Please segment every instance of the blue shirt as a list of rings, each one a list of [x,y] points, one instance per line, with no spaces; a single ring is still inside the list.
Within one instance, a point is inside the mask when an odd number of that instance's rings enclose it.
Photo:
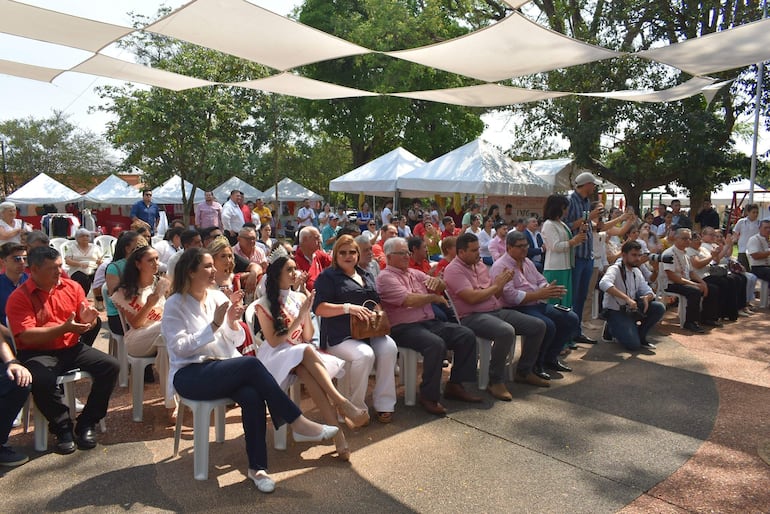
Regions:
[[[573,227],[573,223],[584,216],[584,212],[590,212],[590,202],[588,198],[582,198],[577,192],[573,191],[569,198],[569,206],[566,218],[563,220],[575,234],[577,232]],[[587,237],[583,243],[575,247],[575,257],[585,259],[593,259],[593,240],[592,223],[590,218],[587,223]]]
[[[148,207],[143,200],[138,200],[132,207],[130,213],[131,220],[135,217],[147,223],[150,227],[150,233],[154,236],[156,224],[160,218],[158,205],[151,202]]]
[[[6,303],[11,293],[20,285],[28,279],[28,273],[21,273],[18,284],[14,284],[7,276],[4,272],[0,276],[0,323],[7,327],[6,312]]]
[[[356,266],[356,270],[364,281],[364,287],[360,286],[355,280],[344,273],[341,269],[330,267],[324,270],[317,278],[314,285],[314,289],[316,294],[313,307],[314,312],[320,303],[325,302],[333,304],[341,304],[348,303],[361,306],[367,300],[373,300],[379,304],[380,299],[376,290],[374,278],[370,273]],[[337,345],[350,336],[350,315],[345,314],[329,318],[320,316],[320,342],[321,348]]]

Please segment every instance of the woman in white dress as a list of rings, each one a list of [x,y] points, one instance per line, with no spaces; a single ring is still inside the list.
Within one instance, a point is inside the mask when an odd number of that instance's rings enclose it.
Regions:
[[[7,201],[0,203],[0,244],[8,242],[13,242],[21,244],[21,233],[30,231],[31,227],[20,219],[16,219],[17,211],[16,207],[13,202]]]
[[[297,282],[298,275],[296,265],[283,247],[279,246],[270,256],[265,283],[265,295],[257,301],[256,314],[264,339],[257,356],[282,388],[287,388],[299,377],[321,412],[324,421],[327,425],[336,426],[338,421],[337,412],[348,418],[353,426],[361,426],[370,420],[367,411],[356,407],[336,390],[331,378],[340,378],[344,373],[345,361],[326,353],[321,353],[309,342],[312,338],[314,331],[310,316],[314,295],[291,289]],[[350,457],[350,451],[341,429],[334,438],[339,457],[346,462]]]
[[[102,251],[97,245],[91,242],[91,235],[89,231],[83,228],[78,228],[75,234],[75,241],[67,244],[63,246],[63,258],[64,262],[69,268],[69,273],[70,277],[81,285],[86,295],[89,293],[97,269],[102,261]]]

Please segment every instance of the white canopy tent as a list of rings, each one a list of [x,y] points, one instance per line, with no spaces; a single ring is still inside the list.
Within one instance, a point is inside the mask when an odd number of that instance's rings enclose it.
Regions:
[[[341,176],[334,179],[330,182],[330,191],[350,193],[362,193],[368,196],[382,196],[391,197],[396,193],[397,179],[407,173],[426,164],[423,160],[401,147],[399,147]]]
[[[213,195],[219,202],[223,202],[227,201],[232,191],[237,190],[241,191],[244,195],[244,201],[255,200],[262,197],[265,194],[261,191],[238,177],[233,176],[224,182],[212,191]]]
[[[44,173],[40,173],[21,187],[7,197],[8,200],[20,205],[62,204],[80,201],[83,196]]]
[[[183,204],[182,191],[182,184],[184,184],[184,188],[187,198],[191,197],[193,186],[189,181],[183,181],[179,175],[174,175],[161,185],[152,190],[153,198],[153,202],[157,204],[168,204],[179,205]],[[197,187],[194,198],[195,203],[204,201],[204,191]]]
[[[417,197],[436,194],[450,194],[455,193],[502,196],[524,196],[543,197],[549,195],[552,190],[549,184],[523,168],[492,145],[479,138],[438,158],[398,178],[397,185],[401,195],[407,197]]]
[[[563,158],[559,159],[553,159],[526,161],[520,163],[524,168],[551,185],[553,192],[566,192],[573,189],[573,179],[581,172],[586,170],[577,167],[572,158]]]
[[[729,206],[732,202],[734,193],[737,193],[737,200],[747,202],[748,200],[748,192],[750,189],[750,180],[745,178],[738,181],[724,184],[714,191],[711,195],[711,200],[713,205],[722,205]],[[754,197],[755,203],[761,203],[765,204],[770,202],[770,191],[763,187],[759,184],[755,182],[754,191]],[[742,197],[745,192],[745,198]]]
[[[287,177],[277,183],[278,192],[278,196],[277,200],[281,202],[302,201],[306,199],[313,201],[321,201],[323,197]],[[263,199],[272,201],[276,200],[275,193],[275,187],[271,187],[263,193]]]
[[[132,205],[143,198],[140,190],[128,184],[127,182],[115,175],[111,175],[83,196],[84,200],[98,204],[119,205]]]

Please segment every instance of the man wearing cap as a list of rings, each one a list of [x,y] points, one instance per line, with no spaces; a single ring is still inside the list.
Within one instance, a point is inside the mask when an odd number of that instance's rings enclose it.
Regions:
[[[321,231],[322,246],[325,252],[331,252],[337,238],[339,230],[339,217],[333,213],[328,214],[328,223],[324,225],[323,229]]]
[[[150,231],[151,235],[155,235],[160,218],[160,212],[158,206],[152,202],[152,190],[146,189],[142,191],[143,198],[135,203],[131,208],[130,215],[132,222],[139,222],[145,224]]]
[[[591,172],[582,172],[575,179],[575,187],[569,198],[569,206],[565,222],[575,235],[581,231],[586,233],[586,239],[580,244],[575,247],[575,262],[573,270],[572,290],[573,310],[578,316],[581,322],[584,307],[588,294],[588,288],[593,272],[593,238],[592,223],[598,220],[601,214],[600,208],[590,209],[590,199],[600,181]],[[584,335],[582,332],[575,338],[575,342],[594,345],[597,341]]]

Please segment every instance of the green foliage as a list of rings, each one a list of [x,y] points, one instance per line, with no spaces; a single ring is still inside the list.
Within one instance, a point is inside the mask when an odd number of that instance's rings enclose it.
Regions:
[[[10,190],[41,173],[45,173],[55,178],[62,175],[73,177],[82,177],[110,173],[115,165],[105,140],[92,132],[79,129],[68,121],[68,117],[60,112],[55,112],[48,118],[37,119],[31,117],[23,119],[13,119],[0,123],[0,133],[6,138],[5,149],[5,163],[9,178],[13,177],[19,184],[8,184]]]
[[[401,145],[424,159],[432,159],[479,136],[484,128],[480,118],[482,110],[390,97],[370,97],[303,103],[305,113],[332,137],[347,139],[352,153],[352,166],[356,167]],[[471,7],[475,2],[421,2],[401,0],[346,0],[335,2],[320,0],[306,0],[299,14],[299,21],[376,51],[391,51],[431,44],[468,33],[467,23],[463,23],[463,14],[472,17]],[[302,73],[309,77],[352,87],[383,93],[474,85],[472,80],[379,54],[369,54],[310,65],[303,68]]]

